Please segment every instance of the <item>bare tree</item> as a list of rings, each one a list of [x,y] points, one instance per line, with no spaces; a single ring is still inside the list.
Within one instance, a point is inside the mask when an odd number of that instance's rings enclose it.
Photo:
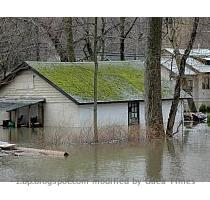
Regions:
[[[169,39],[173,48],[174,48],[174,52],[176,63],[178,67],[179,74],[176,78],[176,82],[174,91],[174,95],[169,115],[167,126],[166,135],[170,137],[174,136],[173,135],[173,129],[178,106],[180,97],[181,88],[185,73],[185,69],[186,61],[189,56],[194,44],[196,36],[198,24],[199,24],[199,18],[195,17],[193,23],[193,25],[191,33],[190,38],[187,44],[187,48],[184,50],[184,54],[182,56],[179,50],[178,44],[178,40],[177,31],[174,25],[174,19],[172,18],[167,19],[168,33]]]
[[[59,38],[60,38],[60,34],[62,33],[58,32],[54,35],[49,31],[48,30],[48,35],[54,45],[55,48],[59,56],[61,61],[64,62],[68,62],[68,58],[67,53],[62,44]]]
[[[4,79],[7,74],[11,72],[13,68],[17,67],[23,60],[32,60],[30,59],[36,60],[36,56],[37,33],[35,29],[28,23],[27,22],[18,20],[18,18],[0,18],[0,47],[1,45],[0,52],[0,77]]]
[[[69,18],[63,18],[64,24],[65,29],[67,37],[67,51],[68,61],[73,62],[77,61],[76,60],[74,49],[73,31],[72,28],[72,17],[67,17]]]
[[[82,40],[84,41],[83,51],[85,55],[87,60],[94,61],[94,51],[92,47],[92,42],[91,37],[92,39],[93,34],[91,34],[91,25],[95,24],[93,23],[92,22],[92,18],[87,18],[85,19],[81,18],[80,21],[77,17],[77,21],[80,25],[81,26],[84,33],[83,34]]]
[[[28,21],[32,23],[35,27],[40,29],[42,33],[42,37],[43,35],[47,38],[48,37],[53,45],[54,49],[56,50],[57,54],[62,62],[74,61],[76,60],[74,52],[74,43],[73,38],[72,23],[72,19],[71,17],[69,18],[40,18],[36,20],[32,18],[33,19],[25,19]]]
[[[126,32],[125,31],[125,24],[126,18],[124,17],[120,17],[120,60],[125,60],[125,40],[135,24],[135,23],[137,19],[136,17],[133,22]]]
[[[145,110],[146,128],[146,132],[148,137],[151,138],[159,138],[164,137],[165,133],[164,132],[163,120],[162,111],[161,85],[161,69],[160,65],[161,51],[161,46],[162,24],[162,18],[149,18],[148,21],[148,25],[149,25],[148,29],[147,48],[146,57],[145,80],[145,85],[144,83],[145,91]]]

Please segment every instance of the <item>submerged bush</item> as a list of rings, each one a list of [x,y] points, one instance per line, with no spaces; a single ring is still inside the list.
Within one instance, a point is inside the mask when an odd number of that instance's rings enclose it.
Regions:
[[[204,112],[204,114],[207,110],[207,108],[205,104],[202,104],[199,109],[199,112]]]
[[[210,124],[210,115],[208,115],[207,118],[207,123]]]

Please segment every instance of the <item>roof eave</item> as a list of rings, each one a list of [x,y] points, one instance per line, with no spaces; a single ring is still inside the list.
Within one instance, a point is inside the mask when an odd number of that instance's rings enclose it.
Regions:
[[[126,103],[135,101],[140,102],[144,102],[144,100],[142,99],[138,100],[127,100],[123,101],[119,100],[120,101],[98,101],[97,104],[105,104],[120,103]],[[94,104],[94,102],[80,102],[79,105],[90,105]],[[193,97],[181,97],[178,99],[182,100],[186,99],[190,99]],[[162,101],[166,101],[173,100],[173,98],[163,98]]]

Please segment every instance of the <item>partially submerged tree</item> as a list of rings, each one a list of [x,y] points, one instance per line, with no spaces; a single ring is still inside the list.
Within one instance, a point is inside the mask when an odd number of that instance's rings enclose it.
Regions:
[[[97,143],[98,141],[98,134],[97,117],[97,91],[98,79],[97,81],[98,77],[98,60],[97,56],[98,56],[97,44],[98,38],[97,31],[98,25],[98,21],[97,17],[95,17],[94,30],[94,64],[95,68],[94,73],[94,142]]]
[[[147,46],[146,57],[145,80],[145,85],[144,83],[145,91],[145,110],[146,130],[147,136],[150,138],[161,138],[165,135],[164,131],[162,111],[161,85],[161,69],[160,65],[161,51],[162,24],[162,18],[149,18],[148,21],[148,31]]]
[[[183,54],[181,54],[179,49],[178,42],[178,38],[175,26],[174,18],[170,18],[166,19],[167,26],[168,28],[168,34],[169,40],[174,50],[174,55],[178,69],[178,75],[176,78],[176,82],[174,91],[174,95],[169,115],[167,126],[166,135],[172,138],[173,134],[173,126],[174,128],[175,119],[179,103],[180,95],[182,84],[184,78],[185,72],[186,61],[189,56],[194,44],[196,36],[198,24],[199,22],[199,18],[195,17],[194,19],[189,41],[188,41],[186,49],[185,49]]]
[[[146,158],[147,158],[145,162],[146,180],[147,181],[153,182],[156,181],[160,181],[162,176],[161,171],[163,163],[163,155],[165,143],[165,140],[153,140],[148,144],[146,145],[145,150]]]

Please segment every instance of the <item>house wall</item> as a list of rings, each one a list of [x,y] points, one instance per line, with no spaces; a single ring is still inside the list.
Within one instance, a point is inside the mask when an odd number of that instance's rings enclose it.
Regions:
[[[116,103],[114,104],[99,104],[98,107],[98,125],[101,126],[108,126],[112,125],[121,126],[127,126],[128,124],[128,103]],[[93,123],[93,106],[89,105],[84,105],[79,107],[80,117],[80,121],[81,127],[89,127],[94,124]],[[163,100],[162,103],[163,121],[166,129],[170,109],[172,101],[170,100]],[[145,106],[144,102],[139,102],[139,118],[140,126],[141,128],[145,128]],[[175,121],[177,125],[183,118],[183,100],[180,100],[177,113]],[[176,125],[175,128],[176,130]]]
[[[161,66],[161,77],[167,80],[170,80],[170,70],[166,68],[163,66]]]
[[[4,124],[3,123],[3,120],[9,120],[9,113],[5,112],[0,112],[0,125]]]
[[[162,100],[162,106],[163,120],[164,126],[166,130],[168,118],[172,102],[172,100],[164,100],[163,102]],[[176,126],[175,124],[174,128],[175,130],[177,126],[180,121],[183,120],[183,100],[180,100],[178,107],[177,114],[175,120]],[[139,108],[140,115],[139,113],[140,119],[140,125],[143,129],[145,126],[145,116],[144,118],[145,113],[144,102],[140,102],[140,110]]]
[[[202,89],[202,82],[203,76],[206,76],[206,74],[202,74],[198,75],[198,84],[197,99],[197,105],[199,106],[198,109],[202,103],[207,104],[205,105],[210,105],[210,89]],[[209,76],[210,78],[210,75],[208,75]]]
[[[107,126],[114,125],[123,126],[127,126],[128,124],[128,103],[113,103],[111,104],[98,104],[98,126]],[[81,127],[88,127],[92,125],[93,123],[93,105],[81,105],[83,106],[79,106],[80,119],[80,123]]]
[[[203,76],[205,76],[207,75],[203,73],[202,75],[202,73],[195,76],[192,76],[188,75],[187,78],[189,80],[193,80],[193,90],[192,94],[195,104],[197,108],[198,110],[199,108],[203,103],[207,105],[210,105],[210,89],[202,89],[202,86]]]
[[[172,100],[168,101],[163,101],[163,110],[162,108],[163,116],[163,120],[165,128],[167,127],[167,123],[168,119],[171,106],[172,102]],[[175,120],[175,124],[174,128],[175,130],[178,124],[179,124],[182,119],[183,121],[183,110],[184,112],[183,104],[183,100],[180,100],[177,110],[177,112]]]
[[[33,72],[29,70],[22,72],[16,77],[14,81],[0,89],[0,97],[16,98],[23,97],[38,97],[45,98],[46,102],[44,105],[44,126],[59,126],[66,127],[75,126],[79,126],[78,113],[78,106],[73,102],[66,97],[45,81]],[[5,112],[0,112],[0,119],[4,119]]]
[[[37,75],[31,71],[24,71],[19,75],[17,76],[13,82],[1,88],[0,92],[0,96],[8,97],[12,98],[25,97],[41,97],[46,99],[46,103],[44,105],[44,126],[59,127],[74,127],[78,128],[83,127],[91,127],[93,124],[93,105],[77,105],[62,94],[41,78]],[[109,125],[128,126],[128,103],[112,103],[110,104],[98,104],[98,125],[101,126],[111,126]],[[171,104],[171,101],[163,101],[163,110],[164,124],[166,125]],[[139,106],[140,126],[144,127],[145,122],[144,111],[144,102],[140,102]],[[177,117],[177,121],[179,121],[181,117],[181,109],[179,105]],[[0,119],[5,117],[5,113],[0,113]],[[23,108],[22,113],[28,112]],[[19,113],[21,116],[21,111]]]

